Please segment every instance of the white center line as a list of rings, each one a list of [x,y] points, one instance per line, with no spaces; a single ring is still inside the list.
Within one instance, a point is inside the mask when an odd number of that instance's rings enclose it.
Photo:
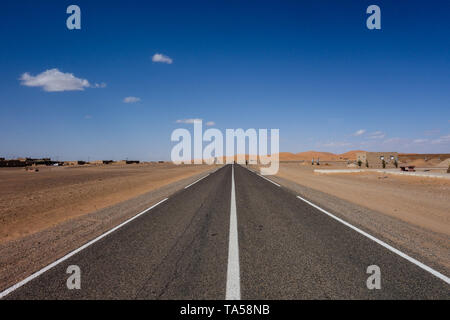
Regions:
[[[234,165],[232,164],[232,176],[231,195],[230,218],[229,240],[228,257],[227,279],[226,288],[226,300],[241,300],[240,287],[240,277],[239,254],[237,223],[236,205],[235,194]]]
[[[186,186],[186,187],[183,188],[186,189],[200,181],[208,176],[209,176],[209,174],[205,176]]]
[[[31,275],[23,280],[1,292],[0,293],[0,299],[4,297],[17,289],[21,287],[30,281],[38,277],[42,274],[71,257],[98,241],[120,228],[125,225],[162,203],[169,199],[167,197],[159,202],[141,212],[129,219],[94,239],[90,241],[59,259]]]
[[[450,284],[450,279],[446,276],[426,265],[395,248],[360,229],[341,219],[337,217],[325,210],[305,199],[299,196],[296,197],[300,199],[315,208],[357,232],[370,239],[387,249],[421,268],[442,280],[448,284]]]

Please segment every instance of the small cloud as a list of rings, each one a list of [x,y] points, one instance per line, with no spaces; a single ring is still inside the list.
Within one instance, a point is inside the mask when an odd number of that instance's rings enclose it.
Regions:
[[[198,122],[202,122],[202,119],[194,118],[190,118],[192,119],[182,119],[176,120],[176,124],[177,123],[192,124]]]
[[[428,141],[428,139],[416,139],[412,141],[414,142],[413,143],[419,144],[424,143]]]
[[[21,85],[32,87],[42,87],[44,91],[51,92],[74,91],[81,91],[91,86],[88,80],[75,77],[72,73],[64,73],[55,68],[53,69],[47,70],[35,76],[34,76],[27,72],[20,77]]]
[[[104,84],[103,82],[101,83],[95,83],[93,87],[96,88],[105,88],[107,86],[105,82]]]
[[[444,135],[446,136],[442,136],[439,138],[431,141],[432,144],[445,144],[450,143],[450,135]]]
[[[361,129],[359,130],[354,133],[353,132],[353,136],[359,136],[363,135],[366,131],[365,129]]]
[[[152,60],[154,62],[164,63],[171,64],[173,63],[173,60],[169,57],[165,55],[158,53],[157,53],[153,55]]]
[[[347,142],[328,142],[330,143],[322,144],[323,147],[347,147],[352,145],[351,143]]]
[[[424,132],[424,135],[429,136],[435,136],[439,134],[440,132],[440,130],[438,129],[431,129],[433,130],[428,130]]]
[[[206,126],[214,126],[215,124],[215,122],[213,121],[208,121],[207,123],[206,121]]]
[[[135,103],[140,101],[142,100],[138,97],[130,96],[129,97],[125,97],[123,100],[124,103]]]
[[[383,141],[383,144],[391,144],[398,143],[402,141],[403,141],[403,139],[398,137],[394,137],[394,138],[387,139]]]
[[[370,133],[368,137],[370,139],[383,139],[386,135],[381,131],[376,131],[371,133]]]

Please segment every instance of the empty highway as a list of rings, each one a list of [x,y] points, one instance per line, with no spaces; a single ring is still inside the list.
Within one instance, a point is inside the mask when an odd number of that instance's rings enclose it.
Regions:
[[[450,291],[447,276],[424,265],[383,242],[348,224],[281,186],[238,164],[225,166],[171,196],[114,229],[73,252],[0,294],[3,299],[449,299]],[[68,290],[66,283],[70,275],[66,271],[70,265],[79,266],[81,273],[81,289]],[[381,288],[369,290],[366,283],[369,276],[367,268],[373,265],[379,266]]]

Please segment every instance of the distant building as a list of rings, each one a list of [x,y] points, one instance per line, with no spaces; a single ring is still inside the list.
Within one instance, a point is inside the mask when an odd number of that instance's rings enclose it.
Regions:
[[[383,161],[384,159],[387,168],[395,168],[395,161],[398,165],[399,157],[397,152],[357,152],[356,155],[356,160],[357,162],[361,161],[361,167],[366,167],[366,162],[369,168],[383,168]]]
[[[49,158],[36,159],[34,158],[22,158],[6,160],[4,158],[0,158],[0,167],[22,167],[35,165],[45,165],[49,166],[60,162],[53,161]]]

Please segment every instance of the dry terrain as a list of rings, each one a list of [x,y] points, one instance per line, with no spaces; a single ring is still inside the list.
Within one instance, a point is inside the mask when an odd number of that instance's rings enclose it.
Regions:
[[[293,181],[310,188],[319,190],[345,200],[383,213],[433,231],[450,235],[450,181],[445,179],[439,179],[404,176],[386,175],[374,172],[347,173],[328,175],[323,175],[312,172],[314,167],[310,165],[302,165],[294,163],[287,164],[281,164],[278,176]]]
[[[192,176],[211,169],[208,165],[188,165],[176,166],[170,163],[153,163],[148,164],[60,167],[39,167],[39,172],[29,172],[22,168],[0,168],[0,243],[32,234],[70,219],[87,214],[135,197],[182,179]]]

